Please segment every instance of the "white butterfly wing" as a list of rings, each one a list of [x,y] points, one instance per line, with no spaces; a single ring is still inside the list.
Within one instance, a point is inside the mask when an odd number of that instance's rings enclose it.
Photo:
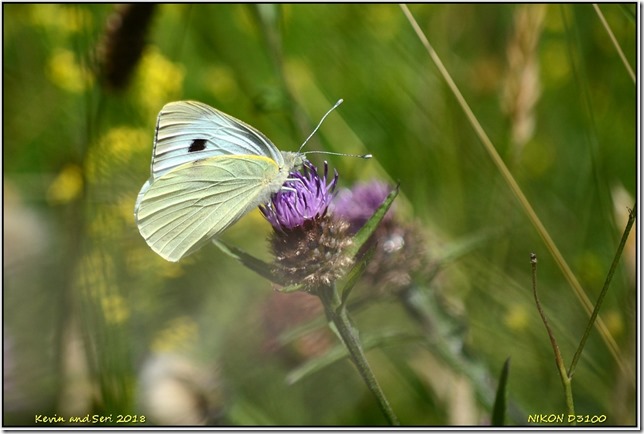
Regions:
[[[269,157],[281,168],[284,162],[282,154],[266,136],[251,126],[233,117],[202,103],[195,101],[179,101],[166,104],[158,115],[151,169],[153,181],[172,169],[186,163],[200,159],[224,155],[255,155]]]
[[[139,194],[135,211],[135,217],[140,233],[153,250],[167,260],[175,262],[195,251],[259,204],[263,202],[283,184],[289,173],[280,171],[278,166],[271,158],[250,155],[212,157],[183,164],[151,182],[146,183]]]

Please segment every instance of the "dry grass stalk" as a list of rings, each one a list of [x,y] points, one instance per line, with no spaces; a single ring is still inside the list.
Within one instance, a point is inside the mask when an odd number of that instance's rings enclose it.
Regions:
[[[511,123],[511,152],[516,158],[520,155],[524,146],[533,136],[536,123],[536,117],[534,109],[540,97],[541,89],[539,72],[538,45],[542,30],[547,5],[528,4],[517,7],[514,17],[514,30],[507,47],[508,68],[502,96],[502,103]]]

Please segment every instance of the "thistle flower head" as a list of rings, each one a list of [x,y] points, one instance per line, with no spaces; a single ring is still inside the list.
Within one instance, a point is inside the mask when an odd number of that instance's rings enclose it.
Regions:
[[[316,167],[306,160],[303,167],[303,173],[294,172],[289,175],[289,180],[284,185],[282,189],[273,196],[268,204],[260,207],[260,211],[276,230],[287,231],[303,226],[306,222],[321,218],[325,215],[337,183],[338,177],[337,170],[332,181],[327,184],[328,166],[325,161],[323,176],[319,176]]]
[[[353,261],[344,254],[345,248],[352,242],[348,232],[349,224],[343,221],[336,221],[327,215],[327,208],[331,202],[338,178],[337,170],[333,179],[328,183],[328,166],[325,161],[324,172],[322,176],[310,162],[305,161],[302,173],[291,173],[282,190],[273,195],[269,203],[260,207],[261,212],[272,225],[274,229],[271,239],[271,245],[275,258],[275,273],[287,284],[303,284],[308,292],[321,285],[328,285],[343,275]]]
[[[373,181],[366,183],[359,183],[355,185],[350,189],[343,189],[339,191],[330,207],[335,218],[344,219],[350,223],[352,232],[355,232],[363,226],[385,199],[391,191],[391,187],[385,183],[380,181]],[[387,223],[393,219],[395,205],[392,206],[383,219],[383,223]]]
[[[375,244],[375,251],[363,277],[363,282],[366,287],[374,289],[384,293],[394,293],[402,291],[412,283],[415,275],[420,273],[426,266],[426,255],[424,237],[420,230],[417,226],[400,222],[392,205],[368,242],[363,246],[362,253]],[[383,202],[393,188],[380,181],[356,184],[353,188],[340,191],[331,206],[331,211],[334,218],[342,218],[350,224],[351,233],[357,232],[366,222]]]

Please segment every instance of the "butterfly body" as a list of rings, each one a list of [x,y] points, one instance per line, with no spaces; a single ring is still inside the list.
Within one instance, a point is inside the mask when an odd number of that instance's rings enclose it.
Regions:
[[[304,162],[303,154],[292,152],[281,152],[258,130],[222,112],[196,101],[180,101],[166,104],[158,116],[151,168],[151,177],[142,187],[135,204],[135,219],[141,234],[151,248],[166,260],[175,262],[195,251],[260,204],[267,202],[272,194],[280,190],[292,170]]]

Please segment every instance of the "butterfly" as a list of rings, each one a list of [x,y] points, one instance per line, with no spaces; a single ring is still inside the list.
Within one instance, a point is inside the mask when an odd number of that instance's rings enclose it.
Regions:
[[[300,167],[306,159],[303,152],[282,152],[261,132],[240,120],[200,102],[194,101],[179,101],[166,104],[158,114],[151,166],[151,176],[141,189],[135,203],[134,216],[140,233],[151,249],[168,261],[176,262],[197,250],[259,205],[267,202],[273,194],[280,190],[292,171]],[[343,101],[339,100],[326,114],[302,146],[306,143],[329,113]]]

